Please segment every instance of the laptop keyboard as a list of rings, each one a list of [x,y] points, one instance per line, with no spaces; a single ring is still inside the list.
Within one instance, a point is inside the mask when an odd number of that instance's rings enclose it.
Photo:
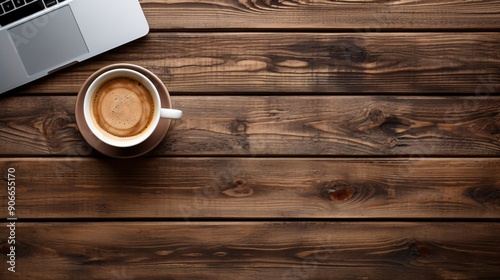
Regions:
[[[66,0],[0,0],[0,25],[4,26],[11,23],[52,6],[65,1]]]

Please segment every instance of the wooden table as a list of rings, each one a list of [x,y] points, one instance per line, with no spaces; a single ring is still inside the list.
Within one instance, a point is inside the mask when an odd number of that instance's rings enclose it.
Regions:
[[[0,97],[0,165],[1,179],[0,280],[9,279],[433,279],[498,279],[500,272],[500,0],[329,1],[142,0],[152,31],[144,38],[77,65]],[[74,115],[75,96],[85,79],[100,67],[119,62],[138,64],[157,74],[169,88],[174,106],[185,111],[184,120],[175,121],[167,137],[149,154],[130,160],[111,159],[98,153],[85,142],[77,128]],[[8,182],[15,182],[15,215],[8,216]],[[15,273],[9,272],[9,235],[15,238]],[[12,217],[17,218],[14,231],[10,227]]]

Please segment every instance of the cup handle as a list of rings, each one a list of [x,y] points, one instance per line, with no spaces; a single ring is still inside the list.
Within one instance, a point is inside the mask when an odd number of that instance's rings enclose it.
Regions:
[[[168,109],[162,108],[160,112],[160,116],[161,118],[176,119],[181,119],[183,114],[184,113],[180,110],[174,109]]]

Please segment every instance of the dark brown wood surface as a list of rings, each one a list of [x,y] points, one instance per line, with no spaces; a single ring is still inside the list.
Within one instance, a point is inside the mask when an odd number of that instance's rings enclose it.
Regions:
[[[500,181],[500,159],[445,158],[435,159],[418,157],[385,159],[369,158],[357,159],[255,158],[149,158],[134,159],[134,164],[122,164],[123,160],[59,158],[48,161],[43,158],[17,159],[0,159],[0,168],[5,170],[9,167],[16,168],[19,195],[17,217],[24,218],[169,218],[178,219],[207,218],[253,219],[272,218],[500,218],[500,199],[498,188]],[[7,196],[2,196],[0,202],[7,205]],[[37,174],[35,181],[30,175]]]
[[[354,29],[360,32],[375,32],[387,30],[430,30],[497,29],[500,25],[500,3],[496,0],[420,0],[406,1],[400,0],[390,1],[308,0],[310,1],[284,0],[275,1],[267,0],[248,0],[228,1],[206,0],[189,1],[185,0],[140,0],[153,30],[219,29],[260,30],[302,30],[325,30]]]
[[[331,93],[373,93],[466,94],[490,94],[498,91],[497,86],[500,82],[500,54],[496,50],[500,49],[500,34],[495,32],[425,33],[388,33],[378,32],[320,33],[316,32],[300,33],[255,32],[193,33],[158,32],[77,66],[73,70],[57,74],[20,90],[29,93],[76,93],[87,77],[100,68],[113,63],[126,62],[142,65],[152,70],[165,82],[172,93],[195,94],[225,93],[229,95],[245,93],[301,93],[305,95]]]
[[[50,275],[41,273],[38,279],[57,280],[72,275],[71,279],[330,279],[364,279],[397,279],[404,275],[412,275],[412,279],[474,279],[479,275],[484,279],[496,279],[500,263],[500,243],[491,241],[497,239],[500,225],[496,223],[386,222],[155,222],[86,223],[25,223],[17,229],[18,236],[23,253],[18,273],[9,279],[29,279],[32,275],[28,271],[45,271],[50,267]],[[1,268],[5,268],[6,264],[2,263]],[[1,226],[4,233],[5,224]]]
[[[266,155],[293,156],[319,156],[384,155],[422,157],[441,155],[456,156],[500,156],[500,96],[435,97],[413,96],[247,96],[205,96],[172,96],[174,106],[184,111],[186,117],[182,120],[174,122],[171,132],[150,155],[165,156],[262,156]],[[0,114],[0,134],[3,144],[0,148],[0,152],[7,155],[34,156],[79,156],[96,155],[81,137],[74,119],[75,96],[21,96],[14,99],[0,99],[0,107],[5,108]]]
[[[163,279],[497,279],[500,274],[500,46],[500,0],[329,1],[205,0],[140,0],[152,30],[143,38],[0,96],[0,279],[105,279],[118,280]],[[74,106],[79,87],[91,73],[111,63],[140,64],[159,76],[171,92],[174,107],[184,110],[184,119],[174,122],[167,136],[152,152],[138,158],[122,160],[104,157],[85,142],[76,126]],[[8,170],[15,168],[16,196],[15,215],[9,217]],[[15,237],[16,273],[8,272],[11,237]],[[18,218],[14,232],[9,226],[12,217]]]

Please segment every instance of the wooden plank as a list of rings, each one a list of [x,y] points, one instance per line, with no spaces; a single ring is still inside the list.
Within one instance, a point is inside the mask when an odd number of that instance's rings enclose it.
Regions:
[[[150,155],[171,156],[190,156],[239,155],[250,156],[267,155],[340,156],[360,155],[367,156],[382,155],[405,156],[500,156],[500,96],[461,97],[457,96],[446,97],[348,96],[173,96],[174,107],[184,110],[185,116],[183,120],[175,122],[168,135]],[[78,131],[74,118],[75,96],[24,96],[0,99],[0,155],[12,157],[18,155],[39,156],[43,155],[74,156],[98,155],[83,139]]]
[[[477,158],[411,159],[406,158],[384,159],[369,158],[359,159],[240,158],[140,158],[129,161],[106,159],[40,158],[24,159],[0,159],[0,166],[4,186],[8,168],[16,168],[16,218],[171,218],[188,220],[194,218],[408,218],[500,218],[500,159]],[[7,205],[7,188],[2,188],[0,192],[0,205]]]
[[[323,0],[303,1],[282,0],[278,1],[253,1],[249,0],[227,1],[201,0],[197,1],[177,0],[140,0],[152,29],[160,30],[183,29],[241,29],[245,30],[260,29],[319,29],[323,30],[356,29],[360,32],[377,31],[389,29],[424,29],[428,30],[441,29],[461,30],[466,29],[483,29],[488,28],[497,29],[500,25],[500,0],[488,0],[459,1],[447,0],[383,1],[350,1],[346,0],[334,1]]]
[[[215,93],[239,94],[244,93],[376,93],[422,93],[426,94],[443,93],[491,94],[500,92],[500,33],[487,33],[152,33],[144,38],[42,80],[17,91],[37,94],[46,93],[76,93],[86,78],[100,68],[113,63],[128,62],[144,66],[160,76],[172,93],[202,94]]]
[[[280,279],[330,279],[334,275],[340,279],[397,279],[402,276],[414,279],[496,279],[500,264],[500,244],[498,240],[499,223],[456,223],[352,222],[348,223],[338,222],[261,222],[197,222],[193,223],[163,222],[69,223],[19,223],[16,227],[16,273],[7,272],[7,256],[1,255],[0,278],[5,279],[136,279]],[[2,239],[8,234],[6,224],[0,223]]]

